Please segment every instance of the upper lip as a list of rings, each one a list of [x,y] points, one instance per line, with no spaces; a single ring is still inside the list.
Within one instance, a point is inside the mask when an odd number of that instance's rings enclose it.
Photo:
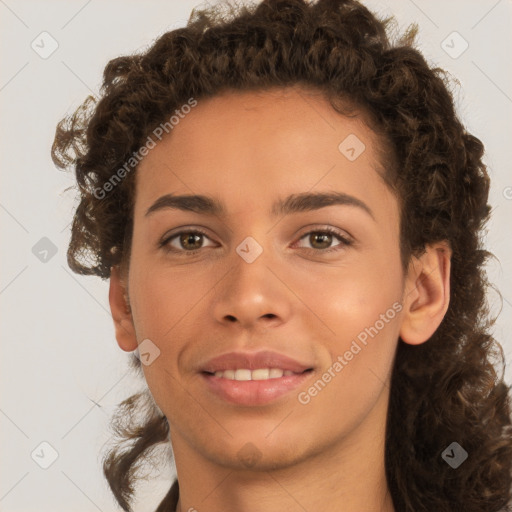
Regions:
[[[201,367],[201,371],[211,373],[218,371],[242,369],[277,368],[285,370],[289,370],[295,373],[301,373],[308,369],[312,369],[311,365],[301,363],[287,356],[273,351],[266,350],[254,353],[246,352],[234,352],[226,353],[211,359]]]

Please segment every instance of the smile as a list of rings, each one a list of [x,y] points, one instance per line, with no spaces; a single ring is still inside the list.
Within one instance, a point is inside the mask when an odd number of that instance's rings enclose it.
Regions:
[[[280,378],[284,376],[287,376],[299,374],[290,370],[285,370],[278,368],[261,368],[256,370],[246,369],[239,369],[233,370],[217,371],[214,373],[215,377],[239,381],[262,380],[266,380]]]
[[[314,372],[310,369],[305,370],[301,373],[295,373],[289,370],[284,370],[277,368],[264,368],[255,370],[243,369],[218,371],[214,373],[203,372],[202,376],[209,392],[222,400],[233,404],[247,406],[258,406],[270,403],[290,393],[311,377]]]

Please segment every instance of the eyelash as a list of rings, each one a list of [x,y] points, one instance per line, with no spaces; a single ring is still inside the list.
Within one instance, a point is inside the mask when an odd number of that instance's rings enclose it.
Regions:
[[[327,227],[325,228],[312,230],[302,235],[298,240],[302,240],[303,238],[312,234],[327,234],[334,235],[341,242],[339,245],[326,249],[322,249],[306,248],[307,250],[322,254],[329,253],[340,250],[344,247],[350,246],[354,242],[343,236],[336,230],[333,228]],[[195,228],[195,229],[184,230],[173,234],[169,237],[165,238],[159,243],[159,247],[164,249],[167,253],[182,253],[188,256],[194,256],[204,248],[202,248],[190,251],[171,248],[169,242],[175,238],[183,234],[193,234],[202,235],[209,238],[207,233],[199,229]]]

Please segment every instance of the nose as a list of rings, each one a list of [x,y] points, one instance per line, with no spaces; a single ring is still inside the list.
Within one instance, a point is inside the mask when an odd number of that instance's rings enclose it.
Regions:
[[[280,273],[276,265],[270,264],[264,253],[250,263],[244,260],[235,253],[236,257],[233,267],[215,288],[216,292],[213,308],[213,312],[217,321],[224,324],[235,324],[244,329],[253,329],[265,326],[277,326],[288,320],[291,313],[292,306],[291,301],[293,296],[287,287],[278,277]]]

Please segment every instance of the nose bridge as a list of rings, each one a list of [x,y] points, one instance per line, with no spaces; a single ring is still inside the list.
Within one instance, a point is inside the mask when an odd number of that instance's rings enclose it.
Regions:
[[[235,249],[235,262],[229,272],[216,288],[216,295],[214,307],[214,315],[219,322],[237,321],[246,326],[267,319],[285,318],[289,309],[284,287],[268,268],[273,260],[269,254],[270,248],[263,247],[263,236],[259,237],[262,243],[258,242],[255,237],[247,236]]]

